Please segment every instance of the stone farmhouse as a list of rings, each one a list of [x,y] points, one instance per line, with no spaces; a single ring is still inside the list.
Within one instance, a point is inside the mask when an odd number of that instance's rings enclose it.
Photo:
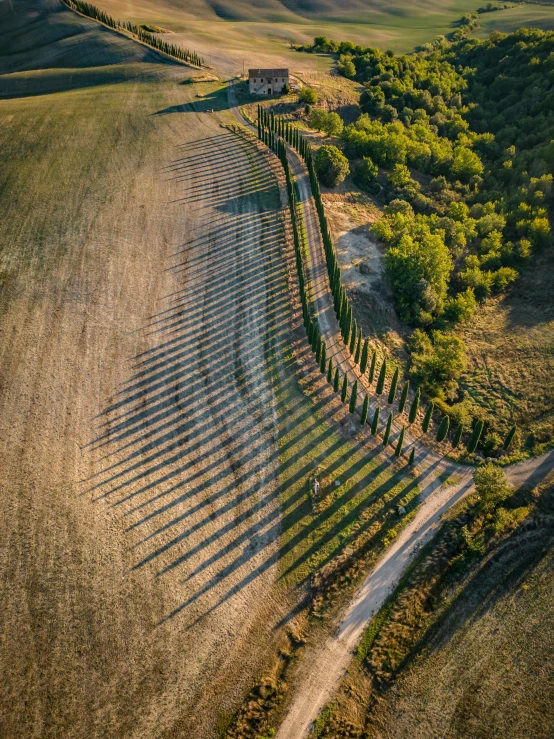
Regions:
[[[289,85],[289,69],[249,69],[249,90],[251,94],[268,95],[285,92]]]

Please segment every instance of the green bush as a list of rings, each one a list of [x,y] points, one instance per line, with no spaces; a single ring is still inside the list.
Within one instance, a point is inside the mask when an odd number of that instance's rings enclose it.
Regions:
[[[377,181],[378,173],[378,167],[373,162],[370,157],[363,157],[362,163],[355,168],[353,176],[354,181],[359,188],[369,193],[374,194],[378,192],[379,188]]]
[[[298,101],[301,102],[312,105],[316,103],[318,98],[316,91],[312,88],[308,87],[303,87],[298,93]]]
[[[350,172],[348,161],[336,146],[323,146],[319,148],[315,157],[315,167],[319,180],[327,187],[334,187],[343,181]]]

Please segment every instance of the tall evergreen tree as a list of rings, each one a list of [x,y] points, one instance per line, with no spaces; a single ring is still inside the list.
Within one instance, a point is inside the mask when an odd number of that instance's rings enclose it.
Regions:
[[[369,403],[369,396],[366,394],[363,402],[361,414],[361,423],[362,425],[366,423],[368,417]]]
[[[357,322],[355,318],[354,319],[352,327],[351,336],[349,345],[349,349],[352,356],[354,354],[354,350],[357,338]]]
[[[393,413],[394,412],[390,411],[386,426],[386,427],[383,439],[383,446],[387,446],[390,438],[393,418]]]
[[[338,366],[335,370],[333,385],[334,392],[338,393],[339,389],[340,381],[340,376]]]
[[[365,374],[367,368],[369,357],[369,338],[366,338],[364,342],[360,360],[360,370],[362,374]]]
[[[317,363],[319,363],[321,359],[322,350],[323,342],[318,331],[315,338],[314,343],[315,358]]]
[[[399,413],[402,413],[404,409],[407,399],[409,391],[410,384],[408,380],[404,386],[401,395],[398,408]]]
[[[420,390],[419,387],[416,391],[416,393],[411,405],[409,415],[409,423],[412,424],[416,421],[418,413],[420,400]]]
[[[410,453],[409,460],[408,462],[409,466],[413,466],[415,457],[415,446],[413,446]]]
[[[405,426],[403,426],[400,432],[399,436],[395,450],[395,456],[398,457],[401,455],[404,440],[405,432]]]
[[[388,403],[391,404],[394,402],[396,393],[399,376],[399,368],[397,367],[394,372],[388,396]]]
[[[322,374],[325,374],[326,368],[326,345],[324,341],[322,340],[321,354],[320,361],[320,370]]]
[[[376,392],[379,395],[383,393],[386,375],[387,366],[387,362],[386,358],[385,358],[381,367],[377,383]]]
[[[445,415],[441,421],[438,428],[437,432],[436,439],[439,442],[443,441],[446,437],[448,433],[450,424],[450,419],[448,415]]]
[[[509,430],[504,442],[504,449],[508,450],[510,447],[512,443],[514,437],[517,430],[517,425],[513,425],[515,426],[512,426],[510,430]]]
[[[380,409],[378,405],[374,413],[371,426],[371,433],[374,437],[377,433],[379,423]]]
[[[457,448],[461,440],[463,432],[463,425],[460,423],[457,428],[453,438],[452,444],[452,448]]]
[[[368,377],[370,384],[373,382],[375,374],[377,355],[375,349],[372,354],[371,364],[370,367]]]
[[[349,405],[349,411],[352,415],[356,410],[357,400],[357,391],[358,383],[357,378],[353,383]]]
[[[362,344],[362,333],[361,329],[358,329],[358,334],[355,355],[355,360],[354,360],[356,364],[359,364],[360,360]]]
[[[327,379],[327,383],[331,384],[333,376],[333,365],[332,358],[330,358],[328,362]]]
[[[422,430],[425,434],[428,431],[433,412],[434,408],[434,403],[430,402],[426,411],[422,424]]]
[[[473,454],[476,449],[482,433],[484,424],[480,419],[476,424],[473,430],[467,445],[467,449],[468,453]]]
[[[345,373],[343,380],[342,388],[341,393],[341,399],[343,403],[346,401],[348,390],[348,383],[347,376]]]

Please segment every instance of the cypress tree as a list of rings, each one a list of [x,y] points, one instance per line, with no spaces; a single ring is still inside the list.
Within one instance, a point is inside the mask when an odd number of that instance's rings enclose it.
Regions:
[[[387,362],[386,358],[385,358],[381,367],[377,383],[376,392],[378,395],[382,394],[384,387],[387,366]]]
[[[369,357],[369,339],[366,337],[361,354],[360,363],[360,370],[363,375],[366,371]]]
[[[409,424],[413,424],[417,418],[420,400],[420,391],[419,387],[416,391],[416,394],[412,402],[409,414]]]
[[[313,337],[314,324],[310,321],[307,328],[307,335],[310,345],[312,345]]]
[[[441,421],[437,431],[436,440],[439,442],[443,441],[447,436],[450,424],[450,419],[448,415],[445,415]]]
[[[332,360],[330,357],[328,364],[327,377],[327,381],[330,385],[331,384],[333,376],[333,365]]]
[[[479,420],[476,424],[473,430],[467,445],[467,450],[470,454],[474,453],[480,438],[484,425],[483,421]]]
[[[348,382],[346,372],[343,379],[343,382],[341,392],[341,400],[343,403],[346,401],[348,389]]]
[[[361,424],[365,424],[367,420],[369,407],[369,397],[366,393],[363,403],[361,414]]]
[[[390,438],[393,418],[393,414],[392,410],[389,414],[383,439],[383,446],[387,446]]]
[[[345,327],[343,333],[343,337],[345,344],[348,344],[349,339],[350,335],[351,323],[352,319],[351,310],[349,309],[346,316],[345,323]]]
[[[391,404],[394,402],[396,393],[399,375],[399,370],[398,366],[395,370],[389,391],[388,399],[388,403]]]
[[[353,356],[356,343],[357,335],[357,322],[355,318],[353,323],[349,348],[351,354]]]
[[[358,335],[355,356],[355,363],[359,365],[361,352],[362,344],[362,333],[360,328],[358,331]]]
[[[508,450],[512,442],[514,437],[517,430],[517,425],[514,425],[509,431],[504,442],[504,449]]]
[[[373,382],[375,373],[376,363],[376,352],[374,349],[372,356],[372,358],[368,376],[370,384]]]
[[[352,387],[351,395],[349,405],[349,411],[352,415],[356,410],[357,398],[357,390],[358,382],[359,381],[355,380]]]
[[[413,446],[410,453],[408,464],[409,466],[413,466],[415,457],[415,446]]]
[[[394,453],[397,458],[401,455],[404,439],[405,431],[405,426],[403,426],[400,433],[397,443],[396,448]]]
[[[424,418],[422,425],[422,430],[425,434],[428,430],[429,426],[434,408],[434,403],[430,402],[426,412]]]
[[[333,385],[334,392],[338,392],[339,388],[340,380],[340,376],[338,366],[335,371]]]
[[[402,413],[404,409],[407,399],[410,385],[409,381],[407,381],[404,386],[401,395],[398,409],[399,413]]]
[[[325,374],[326,368],[326,345],[324,341],[322,340],[321,354],[320,361],[320,370],[322,374]]]
[[[463,425],[460,423],[457,428],[453,438],[452,444],[452,448],[457,448],[460,442],[463,432]]]
[[[380,409],[378,405],[374,413],[372,422],[371,427],[371,433],[374,437],[377,433],[379,423]]]

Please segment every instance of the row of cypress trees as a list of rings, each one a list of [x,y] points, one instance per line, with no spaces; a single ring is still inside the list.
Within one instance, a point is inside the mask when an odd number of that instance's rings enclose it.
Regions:
[[[174,44],[170,44],[149,32],[130,22],[121,22],[95,6],[83,0],[63,0],[68,7],[82,14],[99,21],[116,30],[125,30],[137,37],[140,41],[173,57],[200,67],[204,65],[204,60],[197,54]]]
[[[309,339],[322,373],[327,375],[327,380],[338,394],[340,388],[342,403],[348,402],[350,413],[355,413],[357,404],[358,384],[356,379],[349,393],[347,377],[345,373],[341,387],[339,368],[334,369],[330,358],[326,367],[326,346],[321,337],[317,321],[309,313],[305,291],[306,277],[296,210],[295,194],[286,151],[285,141],[299,152],[306,163],[318,216],[324,247],[330,286],[333,297],[335,310],[343,339],[362,374],[366,374],[371,385],[377,372],[377,352],[373,351],[370,359],[369,338],[364,339],[353,315],[353,311],[345,289],[340,279],[340,270],[324,209],[310,145],[297,128],[280,117],[258,105],[258,137],[279,156],[285,170],[292,218],[296,257],[300,283],[303,316]],[[381,409],[377,407],[370,422],[368,417],[369,399],[367,393],[362,405],[361,422],[369,424],[373,435],[377,434]],[[482,421],[477,421],[467,442],[467,452],[474,453],[482,434],[484,425]],[[443,443],[450,433],[450,416],[443,415],[436,432],[436,440]],[[408,410],[409,426],[417,420],[421,402],[420,390],[418,388]],[[387,400],[390,406],[395,402],[401,371],[396,367],[389,387]],[[388,366],[386,357],[380,366],[376,386],[376,395],[384,393]],[[428,433],[435,407],[431,401],[426,409],[421,426],[423,432]],[[411,383],[405,381],[398,403],[398,414],[404,413]],[[464,431],[463,425],[459,424],[452,436],[451,444],[454,449],[460,445]],[[383,438],[384,447],[389,443],[394,414],[390,410]],[[404,425],[396,442],[395,455],[400,457],[405,435]],[[515,426],[509,433],[505,443],[505,449],[509,446],[515,433]],[[415,451],[412,447],[409,464],[413,464]]]

